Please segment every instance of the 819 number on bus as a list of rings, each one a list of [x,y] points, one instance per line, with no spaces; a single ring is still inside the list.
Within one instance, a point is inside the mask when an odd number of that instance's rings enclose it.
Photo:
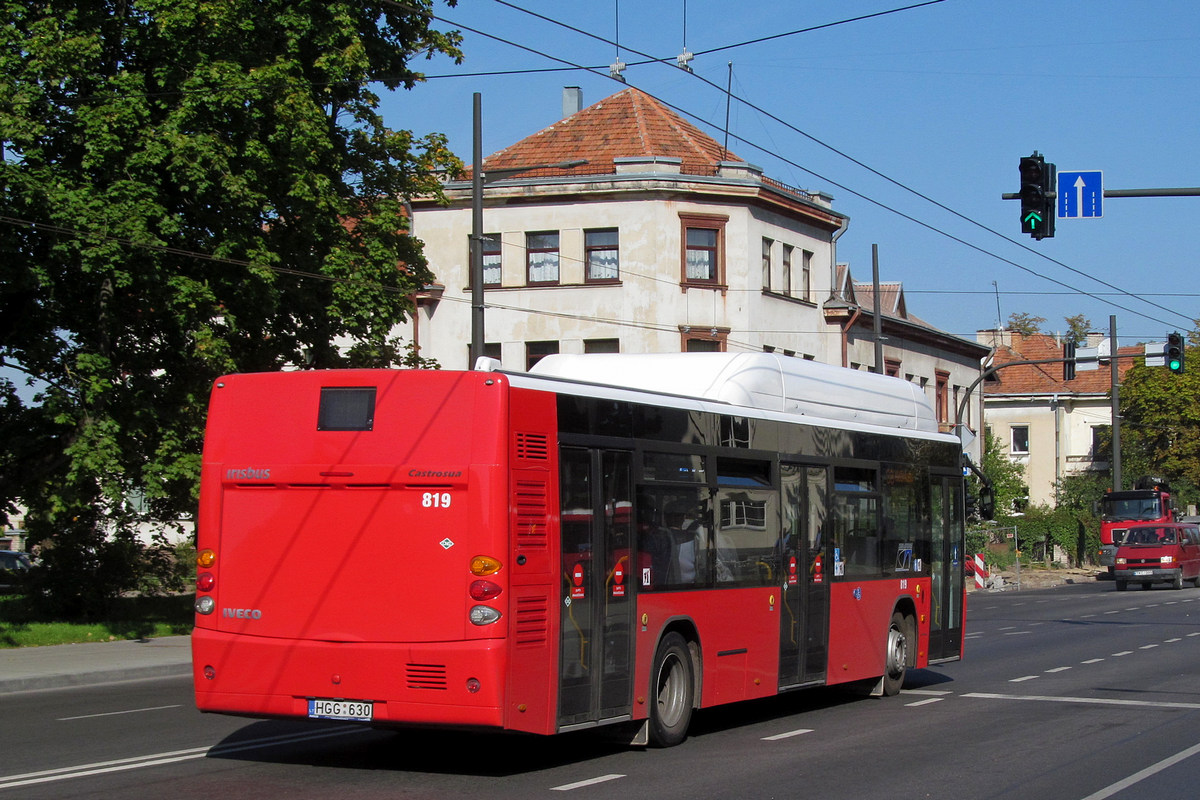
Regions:
[[[446,508],[450,507],[452,497],[450,493],[425,492],[422,496],[422,507],[427,508]]]

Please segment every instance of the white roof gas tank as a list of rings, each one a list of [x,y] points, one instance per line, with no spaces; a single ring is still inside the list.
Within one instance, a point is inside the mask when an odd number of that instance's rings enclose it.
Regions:
[[[926,432],[939,431],[932,404],[920,387],[900,379],[769,353],[686,353],[682,354],[621,354],[553,355],[543,358],[530,370],[530,374],[695,398],[768,411]]]

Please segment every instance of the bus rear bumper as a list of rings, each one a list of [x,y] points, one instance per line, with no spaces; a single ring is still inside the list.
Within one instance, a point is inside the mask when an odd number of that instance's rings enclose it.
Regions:
[[[310,700],[342,700],[371,704],[370,724],[381,726],[429,725],[498,728],[503,726],[504,666],[504,640],[427,643],[353,643],[285,640],[225,633],[197,628],[192,635],[194,688],[197,707],[202,711],[257,717],[311,718]]]

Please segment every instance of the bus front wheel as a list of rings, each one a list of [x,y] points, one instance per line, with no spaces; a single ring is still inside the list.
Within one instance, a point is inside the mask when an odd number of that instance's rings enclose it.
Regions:
[[[894,696],[899,693],[904,683],[908,661],[908,621],[902,613],[898,611],[893,614],[889,627],[886,642],[885,667],[882,690],[885,696]]]
[[[685,739],[693,708],[694,688],[693,667],[690,652],[685,638],[675,631],[664,636],[657,649],[651,674],[651,699],[649,727],[650,742],[657,747],[669,747],[679,744]]]

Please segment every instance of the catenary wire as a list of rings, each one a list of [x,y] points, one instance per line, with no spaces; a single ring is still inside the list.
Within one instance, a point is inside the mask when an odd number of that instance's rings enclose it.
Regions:
[[[1094,281],[1127,297],[1142,302],[1191,322],[1191,317],[1135,294],[1053,258],[986,225],[879,171],[858,159],[799,128],[760,106],[730,93],[723,87],[697,74],[689,72],[696,79],[802,136],[903,190],[968,223],[1076,274]],[[979,247],[901,212],[788,159],[773,151],[735,134],[728,134],[754,148],[880,207],[960,243],[1037,276],[1092,298],[1145,318],[1152,319],[1145,314],[1057,280]],[[497,3],[604,43],[613,44],[606,38],[518,6],[505,0],[496,0]],[[705,124],[710,124],[698,116],[656,97],[661,102],[673,109]],[[670,63],[626,46],[626,50],[649,59],[645,63]],[[567,64],[572,62],[540,52],[545,57]],[[896,10],[906,10],[932,4],[924,3]],[[510,41],[492,37],[511,45],[527,48]],[[472,30],[480,35],[491,36],[485,32]]]

